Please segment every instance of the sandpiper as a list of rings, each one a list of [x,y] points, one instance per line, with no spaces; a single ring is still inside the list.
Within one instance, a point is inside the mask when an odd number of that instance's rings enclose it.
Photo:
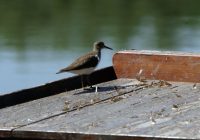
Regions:
[[[58,72],[55,74],[58,74],[64,72],[69,72],[80,75],[81,76],[81,80],[82,86],[83,88],[83,81],[82,77],[85,75],[86,75],[88,79],[88,77],[94,70],[97,66],[100,61],[101,57],[101,49],[106,48],[112,50],[112,48],[108,47],[103,43],[105,42],[95,42],[93,46],[93,51],[90,52],[82,56],[77,59],[71,64],[67,67],[62,69]]]

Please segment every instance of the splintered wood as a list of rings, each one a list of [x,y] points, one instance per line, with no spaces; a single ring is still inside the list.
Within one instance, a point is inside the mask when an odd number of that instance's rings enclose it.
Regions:
[[[132,79],[119,79],[112,81],[97,85],[99,88],[96,94],[95,89],[87,90],[79,89],[40,99],[10,107],[5,108],[0,110],[0,137],[9,138],[9,137],[16,138],[49,139],[110,139],[131,139],[135,138],[143,140],[144,139],[153,139],[157,138],[164,139],[200,139],[200,117],[200,89],[199,84],[178,82],[170,82],[162,80],[153,81],[147,80],[144,82]]]
[[[148,51],[142,50],[144,51],[136,50],[129,50],[127,51],[121,51],[117,53],[113,56],[113,65],[117,78],[135,78],[141,81],[146,79],[157,80],[177,81],[182,82],[195,82],[199,83],[200,81],[200,54],[189,53],[173,52],[152,51]]]

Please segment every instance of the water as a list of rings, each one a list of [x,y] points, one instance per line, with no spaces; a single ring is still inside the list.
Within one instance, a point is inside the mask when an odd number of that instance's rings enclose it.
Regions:
[[[139,49],[162,50],[196,52],[200,52],[200,12],[199,7],[200,1],[196,0],[133,0],[110,0],[94,1],[86,0],[83,1],[79,0],[27,0],[1,0],[0,3],[0,88],[0,94],[4,94],[24,88],[28,88],[74,75],[69,73],[57,75],[55,74],[59,69],[64,67],[71,63],[77,57],[91,50],[93,42],[99,40],[104,41],[107,45],[116,50],[112,52],[108,50],[103,52],[102,60],[97,69],[112,65],[112,57],[113,53],[119,50],[128,49]]]

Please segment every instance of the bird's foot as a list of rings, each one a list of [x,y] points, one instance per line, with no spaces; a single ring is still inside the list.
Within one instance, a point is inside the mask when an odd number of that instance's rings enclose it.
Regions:
[[[95,90],[95,92],[98,92],[99,87],[95,86],[92,86],[84,88],[84,90]]]

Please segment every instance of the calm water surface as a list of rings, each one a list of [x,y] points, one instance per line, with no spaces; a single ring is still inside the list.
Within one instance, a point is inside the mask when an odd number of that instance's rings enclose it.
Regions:
[[[5,94],[20,89],[32,87],[74,75],[69,73],[57,75],[55,74],[59,69],[64,67],[71,63],[77,57],[91,50],[93,42],[99,40],[103,41],[109,46],[116,50],[114,51],[103,51],[102,60],[98,67],[101,68],[112,65],[112,56],[115,51],[134,48],[135,49],[168,50],[195,52],[200,52],[200,11],[199,9],[200,1],[196,0],[132,0],[104,0],[100,1],[80,0],[70,0],[66,1],[62,0],[9,0],[1,0],[0,3],[0,94]]]

